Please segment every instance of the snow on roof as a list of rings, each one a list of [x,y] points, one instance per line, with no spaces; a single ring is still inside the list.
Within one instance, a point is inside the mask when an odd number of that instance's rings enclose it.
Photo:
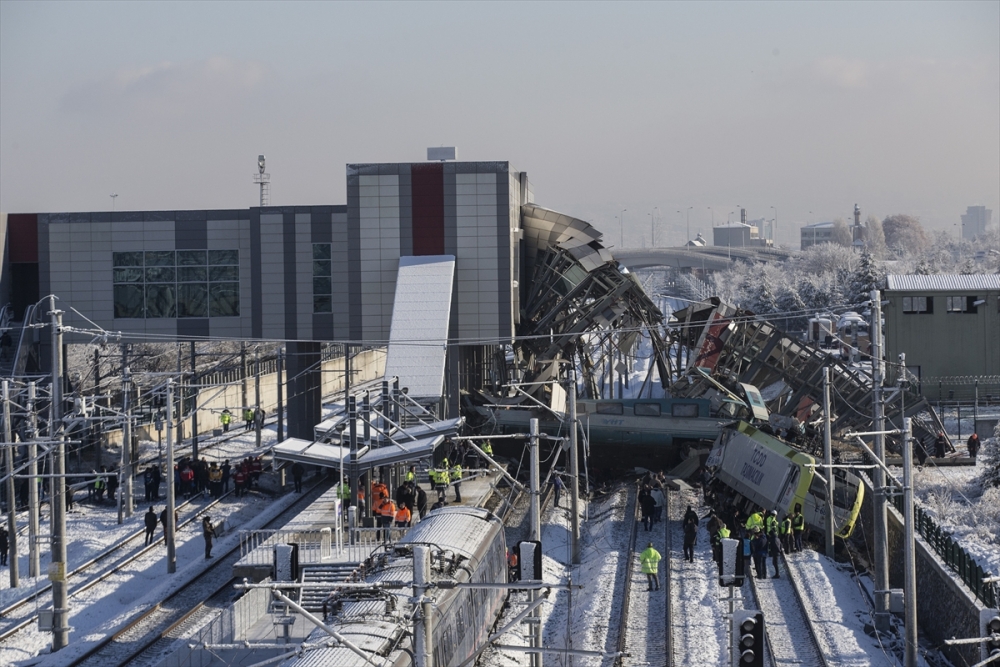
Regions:
[[[990,290],[1000,290],[1000,274],[973,274],[969,275],[951,274],[919,275],[909,274],[911,275],[887,275],[887,290],[951,291]]]

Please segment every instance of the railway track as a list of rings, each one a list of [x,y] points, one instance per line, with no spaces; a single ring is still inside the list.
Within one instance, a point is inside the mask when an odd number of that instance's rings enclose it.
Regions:
[[[151,545],[145,546],[137,552],[129,553],[139,540],[144,541],[145,531],[139,530],[69,572],[67,576],[68,584],[73,587],[68,591],[70,599],[87,591],[163,544],[164,536],[160,536]],[[51,584],[46,584],[25,597],[0,610],[0,618],[11,621],[0,628],[0,644],[38,620],[39,600],[51,592]],[[199,514],[213,507],[231,494],[229,493],[204,505],[196,505],[194,500],[189,500],[177,506],[177,510],[194,509],[190,517],[179,523],[178,528],[197,520]],[[88,578],[87,575],[100,565],[111,562],[110,567],[96,572]],[[41,605],[42,610],[51,605]],[[118,560],[113,559],[125,555]]]
[[[670,570],[670,557],[668,545],[669,511],[665,505],[661,521],[652,525],[649,531],[639,530],[640,516],[638,498],[638,486],[631,491],[634,504],[634,511],[626,516],[632,516],[632,526],[627,563],[627,575],[624,582],[621,622],[619,629],[618,650],[624,656],[618,659],[618,665],[669,665],[669,636],[670,624],[668,612],[670,591],[666,576],[660,576],[659,589],[649,590],[638,556],[650,543],[663,557],[658,570],[661,575]]]
[[[232,576],[233,565],[240,559],[240,546],[236,545],[218,556],[208,568],[161,601],[139,612],[120,629],[97,642],[67,664],[73,667],[107,667],[111,665],[145,664],[155,664],[154,656],[162,656],[168,645],[176,640],[174,633],[186,625],[195,625],[215,613],[216,609],[232,602],[236,595],[232,585],[237,582]],[[329,482],[321,481],[261,528],[266,528],[283,525],[328,488]]]
[[[827,667],[826,657],[820,648],[809,616],[804,606],[790,568],[782,561],[780,578],[758,579],[754,576],[749,577],[757,606],[764,615],[765,635],[770,665],[777,667],[808,665]],[[768,571],[772,567],[768,557]]]

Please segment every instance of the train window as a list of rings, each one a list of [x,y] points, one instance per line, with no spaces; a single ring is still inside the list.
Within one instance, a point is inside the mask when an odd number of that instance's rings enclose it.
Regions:
[[[661,416],[661,406],[657,403],[638,403],[634,405],[634,412],[635,416],[646,416],[657,417]]]
[[[827,494],[826,481],[821,474],[814,474],[809,489],[809,493],[817,498],[825,500]]]
[[[671,408],[671,413],[674,418],[694,418],[698,417],[698,404],[673,404]]]
[[[623,403],[599,403],[596,407],[596,411],[598,414],[623,415]]]
[[[855,496],[855,490],[850,487],[838,484],[834,487],[834,506],[843,509],[852,509],[853,505],[853,500]]]

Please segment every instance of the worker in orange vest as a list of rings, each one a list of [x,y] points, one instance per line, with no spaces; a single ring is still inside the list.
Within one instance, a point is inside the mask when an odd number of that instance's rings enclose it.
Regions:
[[[406,528],[410,526],[411,516],[411,511],[404,505],[400,505],[395,514],[395,527],[400,528]]]
[[[397,511],[397,508],[394,502],[388,497],[383,495],[381,501],[376,510],[378,518],[379,527],[391,527]]]

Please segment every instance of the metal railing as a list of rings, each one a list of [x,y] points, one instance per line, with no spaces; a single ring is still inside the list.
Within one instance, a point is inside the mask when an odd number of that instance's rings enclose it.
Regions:
[[[245,565],[262,566],[272,566],[274,559],[273,550],[276,545],[296,544],[298,549],[298,561],[301,566],[334,562],[363,563],[371,556],[397,542],[409,528],[365,528],[349,529],[340,541],[336,529],[306,530],[270,530],[242,531],[240,535],[241,555],[240,563]]]
[[[996,608],[1000,597],[995,583],[985,583],[984,580],[992,576],[983,569],[948,532],[937,525],[927,511],[915,503],[914,512],[916,530],[938,555],[948,568],[954,572],[986,607]],[[894,493],[891,497],[892,505],[902,514],[903,510],[903,496]]]

